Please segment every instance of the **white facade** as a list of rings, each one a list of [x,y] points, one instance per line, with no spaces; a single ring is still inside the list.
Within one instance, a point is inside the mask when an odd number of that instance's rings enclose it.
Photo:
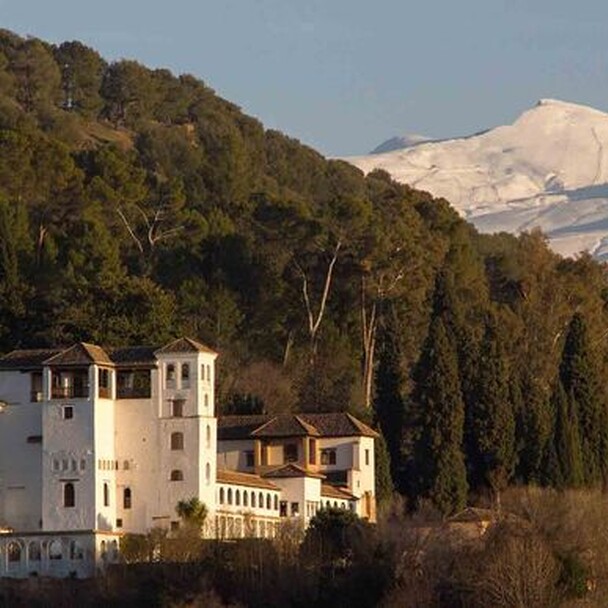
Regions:
[[[78,344],[63,350],[15,351],[0,359],[0,576],[51,575],[89,577],[106,564],[116,560],[120,536],[126,533],[145,533],[154,527],[173,529],[180,524],[175,508],[179,500],[197,497],[208,507],[208,535],[220,537],[273,536],[282,518],[297,518],[305,525],[318,509],[329,505],[352,509],[363,516],[374,519],[373,431],[360,423],[350,435],[327,436],[306,423],[297,436],[259,437],[240,429],[238,438],[219,439],[214,390],[216,353],[185,337],[157,350],[138,348],[104,350],[94,345]],[[268,417],[245,417],[251,430],[276,428],[295,421]],[[326,484],[333,475],[339,477],[335,488]]]

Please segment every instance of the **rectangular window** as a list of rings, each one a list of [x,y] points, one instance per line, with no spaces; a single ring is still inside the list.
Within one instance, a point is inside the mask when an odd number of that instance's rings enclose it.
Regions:
[[[31,377],[31,393],[30,402],[40,402],[43,400],[42,383],[42,372],[32,372]]]
[[[292,502],[291,505],[291,515],[292,517],[299,516],[299,503],[297,502]]]
[[[309,439],[309,464],[315,465],[316,463],[316,457],[317,443],[315,439]]]
[[[255,467],[254,456],[254,452],[252,451],[246,451],[245,453],[246,467],[251,468]]]
[[[98,391],[99,397],[104,398],[110,398],[110,371],[107,369],[98,369]]]
[[[172,416],[175,417],[183,417],[183,413],[185,401],[184,399],[174,399],[172,402]]]
[[[298,451],[297,444],[285,444],[283,447],[283,454],[284,458],[283,459],[284,463],[297,462],[298,458]]]
[[[336,465],[336,452],[335,448],[327,448],[321,450],[321,465]]]
[[[116,399],[123,399],[151,398],[151,374],[150,370],[120,370],[117,373]]]
[[[62,417],[64,420],[71,419],[73,418],[73,414],[74,414],[73,410],[73,406],[72,406],[67,405],[62,407]]]
[[[369,449],[365,449],[365,465],[368,466],[369,466],[370,462],[370,451]]]
[[[281,501],[280,504],[280,517],[287,517],[288,513],[288,502],[286,501]]]
[[[123,522],[122,518],[117,518],[116,521],[116,528],[122,528],[123,526]]]

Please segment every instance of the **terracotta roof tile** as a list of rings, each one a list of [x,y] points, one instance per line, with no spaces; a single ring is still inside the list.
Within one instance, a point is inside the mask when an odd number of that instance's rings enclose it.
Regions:
[[[269,421],[271,417],[266,415],[231,415],[227,416],[218,416],[218,440],[232,440],[247,439],[251,438],[252,432],[265,423]]]
[[[378,433],[362,422],[350,414],[345,412],[338,412],[334,413],[302,414],[299,416],[318,430],[321,436],[326,437],[359,436],[378,437]]]
[[[178,353],[203,352],[213,354],[217,354],[217,352],[210,348],[190,338],[183,337],[177,339],[170,343],[156,350],[156,353],[166,354],[167,353]]]
[[[280,490],[280,488],[270,481],[254,474],[244,473],[231,470],[221,469],[217,469],[217,482],[227,484],[261,488],[275,490]]]
[[[117,365],[143,365],[156,364],[157,360],[155,354],[156,347],[140,346],[134,346],[130,347],[106,348],[113,363]]]
[[[357,498],[345,489],[330,485],[331,484],[321,483],[321,496],[328,498],[334,498],[344,500],[358,500]]]
[[[277,437],[314,436],[319,436],[319,433],[315,427],[305,421],[298,415],[287,414],[285,415],[279,415],[274,417],[250,434],[255,437]]]
[[[110,365],[113,363],[103,348],[95,345],[84,343],[77,343],[72,346],[45,360],[44,364],[55,365],[88,365],[92,363],[102,363]]]
[[[326,437],[361,436],[378,437],[378,433],[349,413],[340,413],[302,414],[284,414],[276,416],[267,415],[237,416],[220,416],[218,420],[218,440],[231,440],[252,438],[302,436],[308,435]]]
[[[62,351],[55,349],[30,349],[26,350],[15,350],[7,354],[0,358],[0,369],[22,369],[41,368],[44,361],[49,358],[57,354]]]
[[[261,475],[265,478],[283,478],[306,477],[310,477],[324,479],[324,475],[312,472],[294,463],[288,463],[288,464],[267,470]]]

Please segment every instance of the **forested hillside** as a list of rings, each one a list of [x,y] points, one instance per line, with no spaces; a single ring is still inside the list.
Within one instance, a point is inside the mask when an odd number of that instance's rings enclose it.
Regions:
[[[495,493],[513,481],[565,486],[596,485],[608,477],[607,350],[608,294],[604,268],[586,256],[567,261],[550,252],[540,234],[480,236],[443,201],[394,183],[385,172],[363,173],[342,161],[331,161],[280,133],[266,129],[194,77],[147,69],[133,60],[108,63],[93,50],[75,41],[54,46],[0,31],[0,351],[83,340],[109,345],[161,343],[176,335],[190,335],[220,350],[221,406],[225,411],[350,410],[375,420],[384,433],[395,485],[415,499],[428,497],[445,513],[460,508],[471,491]]]

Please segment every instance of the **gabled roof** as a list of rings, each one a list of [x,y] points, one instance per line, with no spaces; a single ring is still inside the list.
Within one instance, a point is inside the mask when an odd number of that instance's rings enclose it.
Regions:
[[[82,342],[74,345],[50,357],[44,361],[44,365],[89,365],[92,363],[98,363],[112,365],[112,361],[104,349],[98,346]]]
[[[249,439],[254,431],[269,420],[269,416],[265,415],[231,415],[227,416],[222,416],[218,417],[218,440],[234,440]]]
[[[131,347],[122,347],[106,348],[113,363],[119,366],[122,365],[155,365],[157,361],[155,354],[156,347],[140,346],[133,346]]]
[[[179,353],[183,353],[202,352],[212,354],[217,354],[217,352],[210,348],[190,338],[183,337],[177,339],[170,343],[160,348],[155,351],[156,354]]]
[[[218,469],[216,480],[219,483],[252,487],[275,490],[281,490],[278,486],[258,475],[223,469]]]
[[[359,499],[345,489],[334,486],[326,483],[321,483],[321,496],[327,498],[333,498],[343,500],[357,500]]]
[[[45,360],[61,352],[56,349],[29,349],[25,350],[15,350],[1,357],[0,358],[0,369],[24,369],[41,368]]]
[[[303,420],[297,415],[280,415],[274,417],[270,420],[252,432],[250,436],[264,438],[276,437],[319,436],[317,429]]]
[[[330,413],[300,414],[302,419],[316,428],[321,436],[326,437],[363,436],[378,438],[379,434],[371,428],[350,414],[345,412]]]
[[[300,466],[294,463],[290,463],[274,468],[270,469],[261,474],[265,478],[286,478],[309,477],[323,479],[326,477],[321,474],[315,473]]]
[[[343,412],[321,414],[296,414],[236,416],[219,416],[218,421],[218,440],[233,440],[255,438],[288,437],[292,436],[335,437],[364,436],[377,438],[378,434],[368,426],[350,414]]]

